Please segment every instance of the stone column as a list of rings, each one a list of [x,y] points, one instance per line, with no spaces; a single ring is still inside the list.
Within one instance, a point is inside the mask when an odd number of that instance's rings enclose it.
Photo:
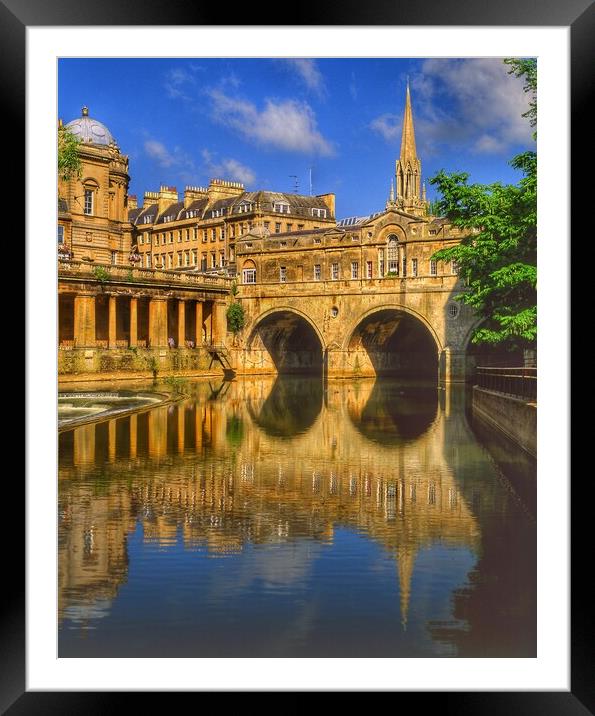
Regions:
[[[450,347],[446,347],[442,352],[439,363],[440,369],[439,379],[445,382],[465,382],[466,378],[466,356],[465,352],[456,350]]]
[[[197,347],[201,345],[203,341],[203,303],[200,301],[195,301],[195,322],[196,344]]]
[[[76,348],[95,347],[95,295],[90,293],[84,293],[82,294],[77,294],[74,299],[74,344]]]
[[[130,332],[129,343],[130,347],[136,347],[138,339],[138,299],[133,296],[130,300],[130,327],[129,334]]]
[[[185,347],[185,299],[178,299],[178,304],[177,302],[178,310],[177,343],[178,347]]]
[[[117,299],[114,295],[109,295],[108,314],[108,348],[116,348],[116,321]]]
[[[224,344],[227,333],[226,303],[214,301],[212,308],[212,343],[219,345]]]
[[[151,348],[162,348],[167,347],[167,299],[163,297],[155,297],[150,299],[149,308],[149,340]]]

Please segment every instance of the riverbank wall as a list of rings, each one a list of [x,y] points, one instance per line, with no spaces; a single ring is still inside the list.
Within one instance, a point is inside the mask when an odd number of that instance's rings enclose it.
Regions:
[[[537,457],[537,403],[528,400],[474,386],[472,390],[472,408],[473,416],[479,418],[492,427],[500,431],[535,458]]]

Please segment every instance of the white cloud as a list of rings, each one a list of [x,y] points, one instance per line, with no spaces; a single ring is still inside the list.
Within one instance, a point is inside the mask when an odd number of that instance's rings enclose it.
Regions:
[[[386,113],[376,118],[370,123],[370,127],[376,132],[380,134],[387,142],[391,143],[400,138],[401,134],[402,117],[394,114]]]
[[[246,185],[252,184],[256,178],[254,171],[233,158],[222,159],[221,161],[215,161],[214,156],[206,149],[202,151],[202,156],[205,164],[205,168],[210,177],[239,181]]]
[[[180,147],[176,147],[172,150],[168,149],[165,144],[152,138],[147,138],[144,143],[144,152],[148,157],[156,162],[158,166],[169,170],[173,176],[180,180],[191,182],[195,181],[195,162],[189,154],[183,151]]]
[[[146,155],[157,161],[160,166],[167,168],[176,164],[176,158],[167,149],[163,143],[155,140],[146,140],[144,143],[144,148]]]
[[[296,73],[309,90],[320,97],[323,97],[326,93],[326,88],[323,76],[318,67],[314,59],[302,58],[283,58],[281,61],[291,70]]]
[[[533,129],[523,114],[529,107],[529,95],[523,91],[523,80],[508,74],[508,66],[499,58],[459,59],[443,59],[434,58],[423,61],[420,73],[411,77],[411,93],[418,150],[421,156],[437,153],[442,145],[461,151],[469,150],[479,153],[506,153],[514,146],[531,146]],[[400,139],[400,125],[403,115],[383,114],[373,120],[369,126],[390,143],[397,144]],[[405,92],[399,101],[402,107]]]
[[[211,111],[214,120],[240,132],[243,136],[260,144],[288,151],[327,156],[334,155],[334,149],[331,143],[321,135],[317,128],[315,114],[308,104],[293,100],[275,101],[270,99],[265,101],[264,109],[260,110],[251,102],[226,95],[219,90],[210,90],[208,94],[212,101]]]
[[[167,95],[172,99],[192,99],[188,93],[190,89],[195,83],[194,76],[182,67],[174,68],[168,71],[165,76],[165,80],[163,85]]]

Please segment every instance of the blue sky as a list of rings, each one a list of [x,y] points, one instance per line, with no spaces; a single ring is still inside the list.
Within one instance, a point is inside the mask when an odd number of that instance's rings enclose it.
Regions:
[[[507,163],[514,154],[535,147],[528,121],[520,115],[528,108],[528,95],[523,92],[522,81],[507,73],[508,67],[498,58],[460,59],[311,59],[101,58],[60,60],[58,70],[58,112],[65,123],[81,115],[81,106],[88,105],[90,116],[104,122],[130,160],[131,195],[157,190],[161,184],[176,186],[180,194],[186,184],[205,186],[211,176],[244,182],[248,190],[263,189],[292,192],[297,178],[300,193],[310,193],[310,167],[314,193],[334,192],[337,196],[337,218],[362,215],[383,209],[398,155],[407,76],[410,82],[418,152],[425,180],[440,170],[469,172],[471,182],[516,182],[521,177]],[[428,197],[435,197],[428,183]]]

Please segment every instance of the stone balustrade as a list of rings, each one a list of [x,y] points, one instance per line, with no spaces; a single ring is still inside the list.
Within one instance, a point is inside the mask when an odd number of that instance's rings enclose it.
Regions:
[[[94,280],[101,280],[97,274],[104,274],[103,281],[122,283],[141,283],[164,284],[168,286],[183,286],[202,287],[210,289],[217,288],[229,290],[233,279],[223,276],[193,272],[183,272],[163,269],[159,270],[107,264],[91,264],[79,261],[64,261],[60,260],[58,266],[58,278],[77,277]]]

